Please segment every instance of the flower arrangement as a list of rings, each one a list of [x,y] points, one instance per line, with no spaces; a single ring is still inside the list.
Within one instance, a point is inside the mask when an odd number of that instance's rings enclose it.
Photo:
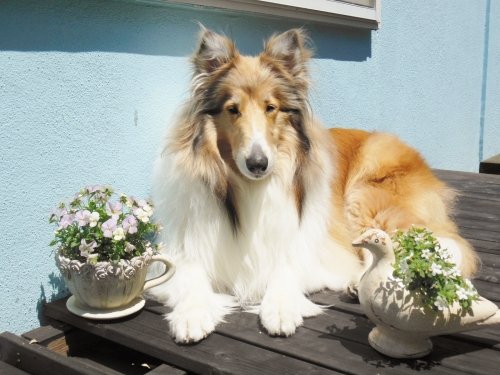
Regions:
[[[153,211],[153,204],[149,201],[138,199],[121,194],[118,198],[112,199],[116,195],[110,186],[89,186],[80,190],[69,203],[61,202],[51,215],[48,222],[58,225],[50,245],[57,246],[59,253],[69,259],[94,264],[101,261],[118,261],[122,259],[128,260],[143,253],[158,250],[159,245],[152,245],[150,239],[160,230],[159,226],[150,221]]]
[[[466,311],[470,310],[472,301],[477,300],[479,296],[477,291],[469,280],[462,277],[456,266],[451,260],[451,255],[447,249],[442,248],[432,233],[423,228],[412,227],[408,232],[397,231],[393,238],[396,260],[394,265],[393,280],[401,287],[406,286],[410,291],[414,291],[421,295],[424,304],[437,311],[445,308],[456,302]]]

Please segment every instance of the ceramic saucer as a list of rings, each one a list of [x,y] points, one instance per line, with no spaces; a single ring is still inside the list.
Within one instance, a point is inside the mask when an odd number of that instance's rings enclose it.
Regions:
[[[92,308],[78,303],[75,297],[71,296],[67,301],[66,304],[67,309],[74,314],[88,319],[99,320],[108,320],[120,318],[130,315],[142,309],[145,304],[145,300],[139,296],[126,305],[118,308],[105,310]]]

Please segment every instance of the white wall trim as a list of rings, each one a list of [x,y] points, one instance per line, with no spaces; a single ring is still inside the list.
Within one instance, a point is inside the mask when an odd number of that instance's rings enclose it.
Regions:
[[[351,0],[354,3],[348,3],[349,0],[310,0],[306,1],[296,0],[134,0],[138,2],[153,4],[164,4],[168,3],[183,4],[189,4],[198,6],[248,12],[301,20],[372,29],[380,28],[381,0],[373,0],[374,7],[359,5],[364,3],[369,4],[370,0]]]

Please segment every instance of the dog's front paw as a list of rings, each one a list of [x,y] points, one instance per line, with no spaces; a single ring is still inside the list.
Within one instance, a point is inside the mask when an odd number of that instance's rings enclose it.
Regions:
[[[184,301],[178,304],[166,317],[169,322],[170,333],[176,342],[185,344],[198,342],[208,336],[223,319],[226,314],[232,311],[235,305],[231,299],[226,296],[214,296],[213,298],[201,299],[190,301]]]
[[[299,310],[293,307],[282,303],[278,304],[267,303],[262,305],[260,310],[260,314],[261,323],[271,336],[272,335],[289,336],[295,333],[297,327],[303,324],[303,320]]]
[[[322,312],[321,308],[310,301],[303,295],[301,294],[295,298],[289,298],[287,299],[281,298],[274,300],[271,298],[265,298],[262,303],[259,314],[261,322],[270,335],[289,336],[295,333],[297,327],[301,326],[303,322],[303,317],[308,317],[317,315]]]

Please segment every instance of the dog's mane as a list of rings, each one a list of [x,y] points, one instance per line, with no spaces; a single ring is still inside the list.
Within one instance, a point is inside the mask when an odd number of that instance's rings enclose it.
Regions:
[[[224,104],[230,95],[219,87],[224,79],[235,66],[240,56],[233,43],[228,38],[220,40],[221,36],[205,30],[200,41],[200,45],[192,59],[194,73],[191,82],[189,99],[185,104],[177,127],[167,147],[181,157],[187,171],[194,179],[201,180],[212,192],[226,212],[235,233],[238,229],[240,223],[236,196],[240,176],[233,162],[224,160],[213,117],[221,112]],[[308,99],[309,76],[307,62],[312,53],[307,44],[307,37],[303,30],[295,29],[285,34],[285,41],[283,35],[271,37],[266,44],[263,51],[258,57],[262,68],[270,71],[276,82],[275,93],[282,104],[281,111],[287,114],[289,124],[294,130],[294,148],[285,152],[294,153],[295,167],[292,184],[299,218],[301,217],[306,199],[306,187],[308,179],[305,175],[311,159],[311,150],[314,145],[311,129],[314,125],[312,114]],[[210,43],[217,44],[217,51],[210,50]],[[218,51],[224,56],[216,56]],[[215,42],[209,38],[218,38]]]

